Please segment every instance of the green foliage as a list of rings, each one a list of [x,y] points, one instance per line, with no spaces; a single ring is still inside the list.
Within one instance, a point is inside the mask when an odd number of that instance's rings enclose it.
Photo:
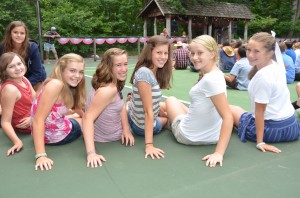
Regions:
[[[271,32],[269,31],[274,30],[274,26],[277,22],[279,20],[269,17],[265,17],[265,18],[260,16],[256,16],[256,19],[252,21],[249,22],[249,30],[252,32],[261,32],[259,31],[267,32]]]
[[[37,36],[37,22],[35,12],[35,2],[31,0],[4,0],[6,1],[1,1],[0,6],[0,39],[2,40],[3,37],[7,26],[10,22],[18,20],[22,21],[27,25],[29,29],[29,33],[31,38],[36,38]]]

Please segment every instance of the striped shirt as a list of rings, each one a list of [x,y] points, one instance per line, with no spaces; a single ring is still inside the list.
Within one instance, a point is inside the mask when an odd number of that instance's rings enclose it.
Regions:
[[[129,106],[129,115],[131,118],[135,125],[142,129],[144,129],[145,121],[145,116],[142,101],[137,86],[138,82],[145,82],[150,84],[152,88],[152,103],[154,118],[154,127],[156,124],[155,120],[158,116],[158,115],[160,107],[160,103],[162,95],[160,89],[160,87],[153,73],[149,68],[145,67],[141,67],[141,68],[137,70],[134,76],[133,84],[132,89],[132,93],[131,100]]]
[[[120,140],[121,138],[122,133],[123,129],[121,119],[121,113],[123,106],[123,101],[120,96],[117,102],[111,103],[107,106],[106,107],[96,119],[94,122],[94,141],[99,142],[110,142]],[[86,104],[86,109],[88,109],[93,99],[95,94],[95,89],[91,88]]]

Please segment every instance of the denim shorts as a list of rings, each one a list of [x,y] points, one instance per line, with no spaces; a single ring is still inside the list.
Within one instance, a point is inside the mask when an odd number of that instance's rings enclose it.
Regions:
[[[72,128],[69,134],[62,140],[58,142],[54,143],[47,144],[50,145],[62,145],[67,144],[75,140],[80,137],[82,133],[81,128],[79,124],[75,119],[69,118],[69,120],[72,124]]]
[[[128,112],[128,119],[130,128],[133,133],[140,136],[145,136],[145,133],[144,129],[142,129],[135,124],[132,120],[131,116],[130,116]],[[158,118],[156,118],[156,123],[153,129],[153,134],[155,135],[160,133],[162,129],[162,124]]]

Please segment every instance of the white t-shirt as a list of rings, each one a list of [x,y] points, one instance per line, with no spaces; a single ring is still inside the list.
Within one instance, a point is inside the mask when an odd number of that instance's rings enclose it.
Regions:
[[[213,144],[218,141],[222,122],[222,119],[210,98],[210,97],[218,94],[223,93],[227,94],[226,89],[226,84],[223,73],[220,70],[216,70],[209,73],[205,74],[201,80],[195,85],[191,89],[189,93],[190,98],[191,102],[188,113],[183,119],[180,124],[181,130],[184,136],[191,141],[195,142],[199,142],[205,144]]]
[[[286,119],[290,117],[294,114],[294,110],[291,104],[290,99],[290,95],[289,91],[287,87],[285,73],[276,62],[269,65],[264,67],[257,72],[251,80],[248,87],[248,91],[250,96],[251,104],[251,112],[255,118],[255,102],[263,104],[267,104],[266,110],[264,115],[266,120],[271,120],[278,121]]]

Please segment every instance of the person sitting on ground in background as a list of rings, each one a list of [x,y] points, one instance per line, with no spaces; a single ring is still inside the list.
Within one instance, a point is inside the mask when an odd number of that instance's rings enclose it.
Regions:
[[[190,62],[189,54],[189,50],[187,48],[183,48],[183,43],[180,41],[173,45],[177,47],[178,48],[173,51],[173,63],[172,63],[174,68],[179,70],[182,69],[186,69]]]
[[[0,46],[0,57],[3,53],[10,52],[14,52],[20,55],[23,59],[27,68],[25,76],[28,79],[35,91],[37,91],[42,84],[46,77],[46,72],[44,67],[41,61],[38,45],[34,42],[29,41],[29,35],[27,26],[21,21],[12,21],[7,27],[4,38]]]
[[[230,45],[229,42],[224,42],[222,48],[219,49],[219,68],[224,72],[230,72],[232,68],[236,61],[236,56],[233,49]]]
[[[300,42],[298,42],[294,44],[295,53],[296,53],[295,68],[295,81],[300,81]]]
[[[283,60],[285,68],[286,74],[286,80],[288,84],[290,84],[294,82],[295,76],[295,66],[291,57],[286,54],[286,44],[284,42],[280,42],[282,43],[279,43],[279,46]]]
[[[226,82],[227,86],[228,86],[234,89],[241,90],[247,90],[249,82],[248,75],[252,67],[250,65],[248,60],[246,56],[246,47],[244,46],[240,47],[239,46],[237,53],[237,58],[239,59],[234,65],[231,71],[230,70],[230,74],[224,75]]]
[[[294,64],[295,64],[296,58],[296,54],[293,48],[293,42],[288,40],[284,42],[286,45],[286,49],[285,53],[292,58]]]
[[[274,146],[267,143],[286,142],[293,141],[298,139],[300,134],[300,125],[294,113],[295,112],[290,102],[290,93],[286,83],[285,69],[283,63],[280,63],[280,51],[277,46],[275,38],[270,34],[265,32],[261,32],[253,35],[250,39],[247,45],[247,57],[251,66],[253,67],[249,74],[250,82],[248,88],[251,101],[251,112],[247,112],[240,107],[231,105],[231,109],[234,119],[234,124],[238,129],[238,135],[241,141],[244,142],[249,141],[256,142],[256,148],[263,152],[268,151],[279,153],[282,151]],[[276,59],[278,63],[273,60],[275,50],[277,55]]]
[[[237,61],[240,60],[241,57],[238,56],[238,48],[241,47],[242,47],[243,43],[241,40],[239,40],[235,42],[231,44],[231,45],[234,50],[235,55],[236,53],[236,59]]]
[[[46,53],[46,58],[45,56],[46,61],[49,61],[49,53],[50,49],[52,51],[54,56],[57,61],[58,59],[58,57],[57,52],[55,48],[54,41],[55,43],[56,38],[60,38],[61,36],[57,33],[56,28],[57,27],[51,27],[50,31],[48,31],[44,34],[44,38],[46,38],[46,40],[44,44],[44,50]]]
[[[145,137],[145,159],[149,155],[152,159],[164,157],[164,151],[154,146],[154,135],[160,133],[162,129],[166,126],[168,120],[165,113],[165,104],[161,102],[162,96],[161,89],[170,89],[170,82],[172,74],[171,49],[168,39],[161,36],[151,36],[141,54],[132,74],[130,81],[132,85],[132,92],[128,107],[128,118],[131,130],[135,134]]]
[[[193,39],[190,45],[191,56],[190,57],[196,69],[201,70],[201,74],[198,82],[190,90],[189,94],[191,101],[189,108],[183,104],[174,97],[167,98],[166,103],[167,116],[171,125],[172,132],[178,142],[187,145],[198,145],[217,144],[216,148],[213,154],[207,155],[201,159],[206,160],[206,166],[215,167],[219,162],[222,167],[223,158],[229,142],[233,126],[233,119],[226,96],[226,85],[223,74],[217,66],[218,54],[217,43],[210,35],[203,35]]]
[[[59,59],[55,65],[51,76],[46,80],[37,96],[37,98],[33,101],[31,111],[32,125],[32,133],[36,155],[35,156],[36,161],[35,166],[35,170],[41,169],[42,171],[51,169],[53,165],[53,161],[47,157],[45,146],[45,144],[50,145],[62,145],[67,144],[75,140],[81,136],[81,128],[83,109],[85,105],[86,91],[84,73],[84,65],[85,67],[84,59],[79,55],[71,53],[63,56]]]
[[[0,58],[0,79],[2,83],[0,90],[0,95],[2,110],[3,108],[2,114],[1,123],[3,131],[8,137],[12,141],[13,145],[6,153],[7,156],[12,155],[16,152],[19,152],[23,148],[23,144],[22,140],[18,137],[17,132],[27,134],[31,134],[30,123],[30,112],[32,101],[35,97],[35,91],[26,77],[24,77],[26,70],[25,62],[21,56],[13,52],[8,52],[3,54]]]
[[[121,92],[124,87],[127,75],[128,67],[128,63],[127,52],[118,48],[111,48],[105,52],[100,63],[99,64],[92,79],[92,87],[87,100],[86,107],[86,111],[83,117],[83,132],[87,156],[87,166],[92,168],[100,166],[105,159],[102,155],[97,154],[94,141],[99,142],[109,142],[121,140],[122,144],[133,146],[134,144],[134,138],[129,128],[127,113]]]

